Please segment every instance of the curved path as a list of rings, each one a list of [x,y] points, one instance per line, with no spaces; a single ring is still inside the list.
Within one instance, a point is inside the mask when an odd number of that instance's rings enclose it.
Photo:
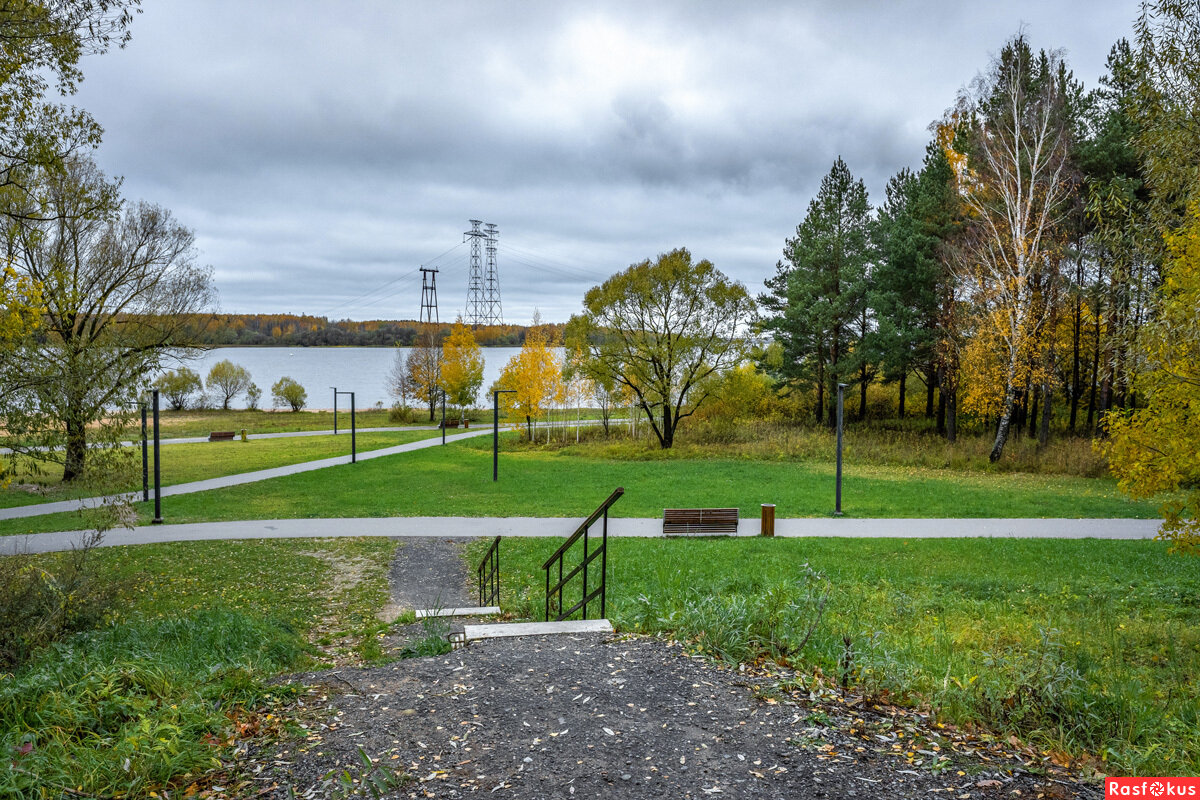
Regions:
[[[351,463],[351,455],[346,455],[306,462],[163,487],[160,494],[164,497],[185,494],[239,485]],[[0,509],[0,520],[30,517],[94,507],[106,501],[122,498],[137,502],[141,500],[141,491],[118,495],[44,503]],[[357,453],[357,460],[362,461],[442,445],[440,436],[414,442]],[[492,427],[487,427],[446,436],[446,443],[492,434]]]
[[[105,534],[102,547],[186,541],[364,536],[383,537],[490,537],[494,536],[567,537],[584,518],[478,517],[389,517],[261,520],[174,524],[112,530]],[[1153,539],[1162,520],[1120,519],[857,519],[843,518],[776,519],[777,537],[927,538],[981,537],[986,538]],[[87,531],[70,531],[0,537],[0,555],[64,551],[80,544]],[[662,537],[661,518],[609,518],[609,535],[620,537]],[[742,519],[737,536],[757,536],[758,519]]]

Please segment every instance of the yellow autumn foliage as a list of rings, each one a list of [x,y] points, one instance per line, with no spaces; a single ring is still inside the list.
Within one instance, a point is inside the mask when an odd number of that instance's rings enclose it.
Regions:
[[[23,276],[19,275],[11,266],[5,266],[0,272],[0,349],[8,347],[25,337],[36,328],[39,322],[41,306],[41,298],[36,285]]]
[[[475,403],[483,381],[484,362],[481,349],[470,328],[459,319],[453,326],[450,335],[443,341],[440,383],[449,400],[464,410]]]
[[[520,352],[512,357],[503,369],[499,381],[500,387],[516,391],[501,396],[504,407],[508,410],[515,409],[529,420],[538,417],[555,402],[562,402],[565,394],[560,359],[550,347],[543,331],[539,328],[530,328]]]
[[[1169,256],[1154,318],[1140,333],[1138,343],[1142,358],[1135,376],[1135,387],[1146,400],[1146,406],[1128,413],[1113,411],[1104,418],[1110,438],[1098,444],[1108,458],[1121,490],[1133,497],[1142,498],[1183,489],[1184,497],[1167,501],[1162,508],[1164,521],[1158,537],[1172,542],[1172,551],[1200,555],[1200,206],[1191,207],[1185,226],[1165,236]]]

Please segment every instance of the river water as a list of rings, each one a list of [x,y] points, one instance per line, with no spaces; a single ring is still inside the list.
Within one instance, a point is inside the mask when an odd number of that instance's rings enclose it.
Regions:
[[[307,389],[307,408],[333,408],[333,385],[342,391],[354,391],[357,408],[369,408],[380,402],[387,408],[395,401],[387,392],[387,377],[398,354],[405,358],[411,348],[365,347],[237,347],[212,349],[186,364],[204,379],[213,364],[226,359],[246,368],[263,394],[260,406],[271,407],[271,386],[283,376],[291,377]],[[478,405],[490,403],[485,393],[498,378],[504,366],[521,348],[515,347],[481,347],[484,360],[484,380]],[[337,405],[343,409],[349,405],[349,397],[340,396]],[[233,400],[234,407],[245,406],[244,396]]]

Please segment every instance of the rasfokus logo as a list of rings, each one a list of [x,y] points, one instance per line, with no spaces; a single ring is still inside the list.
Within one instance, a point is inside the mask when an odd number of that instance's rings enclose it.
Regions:
[[[1142,778],[1120,777],[1105,779],[1106,799],[1111,798],[1195,798],[1200,799],[1200,777],[1148,777]]]

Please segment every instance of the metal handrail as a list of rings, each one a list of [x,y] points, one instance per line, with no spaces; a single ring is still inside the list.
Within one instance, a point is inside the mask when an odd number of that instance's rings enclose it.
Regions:
[[[608,510],[624,493],[623,487],[619,487],[579,526],[543,565],[545,573],[545,620],[550,621],[551,598],[556,597],[556,620],[563,620],[582,609],[583,619],[587,620],[587,605],[599,596],[602,619],[606,614],[607,530]],[[564,612],[562,594],[565,585],[582,572],[582,588],[580,600]],[[568,550],[582,538],[583,542],[583,557],[578,565],[564,576],[563,558]],[[601,560],[600,587],[588,592],[588,567],[598,556]],[[601,546],[589,553],[588,530],[599,519],[603,519]],[[557,560],[558,566],[558,580],[554,587],[550,586],[550,568]]]
[[[499,606],[500,595],[499,550],[501,536],[497,535],[478,566],[477,570],[479,607]]]

